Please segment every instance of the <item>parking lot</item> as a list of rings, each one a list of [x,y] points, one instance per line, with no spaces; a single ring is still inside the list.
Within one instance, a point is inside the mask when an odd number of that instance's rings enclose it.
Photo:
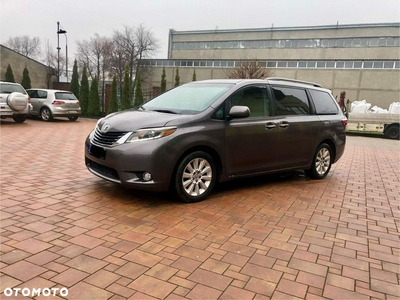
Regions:
[[[398,299],[400,295],[399,227],[400,223],[400,141],[374,137],[349,136],[344,156],[333,166],[327,178],[319,181],[309,179],[299,172],[254,178],[220,184],[206,201],[184,205],[174,195],[129,190],[91,175],[84,165],[84,140],[97,121],[83,118],[75,122],[61,119],[49,123],[30,119],[21,125],[10,120],[1,120],[0,134],[1,146],[1,227],[0,298],[5,299],[30,298],[4,294],[16,289],[68,288],[66,299],[334,299]],[[62,299],[60,294],[51,297],[39,296],[38,299]]]

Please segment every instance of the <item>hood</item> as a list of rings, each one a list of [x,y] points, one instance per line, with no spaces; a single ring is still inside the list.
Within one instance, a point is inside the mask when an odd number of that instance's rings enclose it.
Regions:
[[[177,120],[180,120],[188,116],[167,113],[163,113],[152,111],[145,111],[129,110],[111,114],[102,119],[98,125],[101,129],[105,124],[110,124],[108,131],[134,131],[139,129],[157,127],[162,127],[167,125],[167,123],[181,123]],[[178,122],[174,122],[176,119]]]

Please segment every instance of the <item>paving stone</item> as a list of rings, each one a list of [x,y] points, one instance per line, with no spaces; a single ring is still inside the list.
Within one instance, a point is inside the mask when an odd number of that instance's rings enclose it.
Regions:
[[[8,161],[1,165],[0,179],[2,183],[1,218],[1,241],[0,285],[3,292],[5,287],[42,286],[68,286],[70,299],[197,299],[201,298],[222,299],[327,299],[398,299],[399,250],[399,169],[393,162],[398,160],[399,141],[348,136],[345,153],[339,162],[333,165],[330,173],[325,180],[314,181],[297,172],[234,181],[221,184],[206,201],[184,205],[172,196],[129,190],[93,176],[82,163],[82,146],[87,134],[94,128],[96,120],[81,118],[75,123],[60,119],[49,123],[29,119],[23,125],[1,119],[2,139],[0,158]],[[33,162],[34,168],[22,168],[25,158],[36,152],[44,153]],[[12,145],[25,143],[25,136],[36,136],[27,147],[19,147],[17,156]],[[38,178],[36,170],[46,170],[46,176]],[[59,149],[68,155],[54,155],[53,149]],[[19,181],[11,179],[17,169]],[[31,184],[32,178],[36,178],[35,184]]]

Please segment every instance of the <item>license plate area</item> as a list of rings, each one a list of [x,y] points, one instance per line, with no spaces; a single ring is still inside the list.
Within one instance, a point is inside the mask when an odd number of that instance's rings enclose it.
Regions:
[[[105,159],[106,154],[106,150],[101,147],[95,146],[97,145],[89,144],[88,149],[89,154],[90,154],[97,158],[104,159]]]
[[[0,111],[0,115],[13,115],[13,112],[11,111]]]

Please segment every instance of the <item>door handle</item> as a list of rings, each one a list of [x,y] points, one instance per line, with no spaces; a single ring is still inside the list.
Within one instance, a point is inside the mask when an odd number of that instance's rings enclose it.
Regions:
[[[274,123],[268,122],[270,123],[266,123],[265,128],[266,129],[270,130],[276,127],[276,124]]]
[[[284,128],[290,127],[289,126],[289,122],[287,122],[283,121],[285,122],[280,122],[279,127]]]

